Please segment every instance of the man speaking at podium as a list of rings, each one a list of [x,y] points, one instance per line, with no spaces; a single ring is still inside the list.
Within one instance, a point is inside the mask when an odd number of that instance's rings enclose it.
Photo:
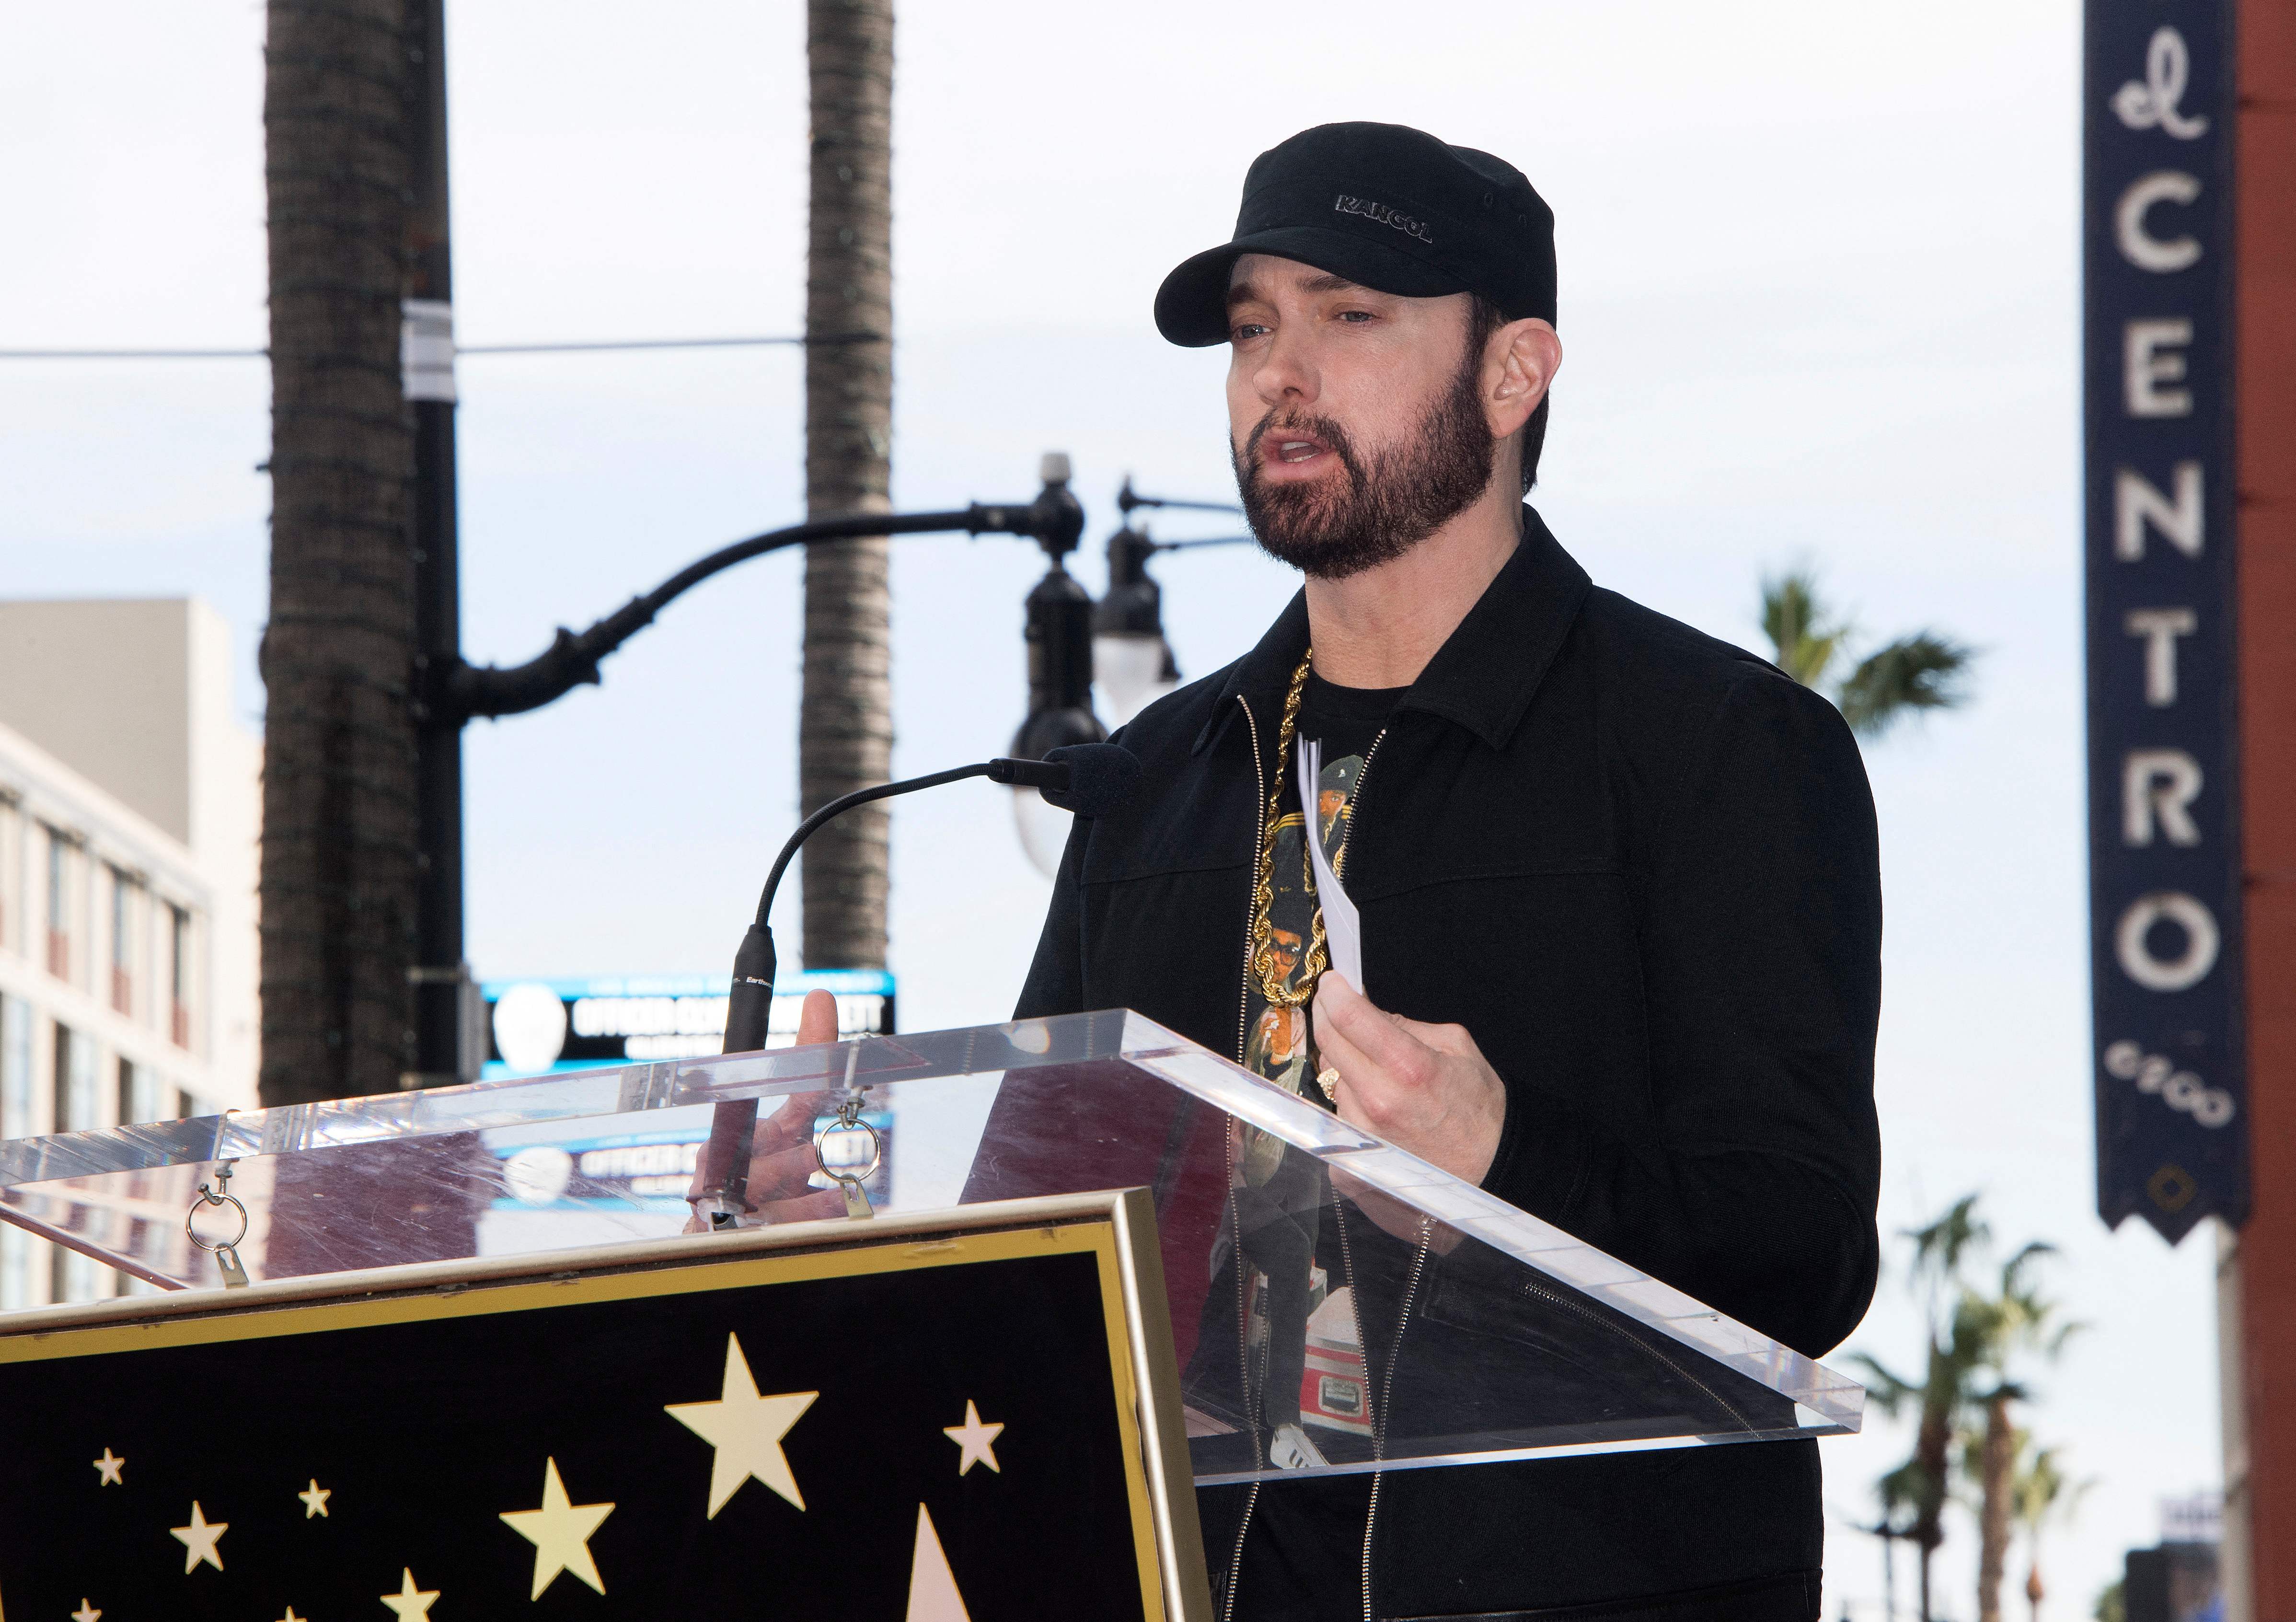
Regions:
[[[1857,1324],[1876,1280],[1879,1145],[1872,1095],[1881,920],[1875,819],[1857,748],[1833,706],[1759,659],[1595,586],[1529,506],[1560,352],[1552,213],[1521,174],[1498,159],[1398,127],[1356,122],[1308,129],[1252,164],[1234,240],[1185,261],[1161,285],[1154,316],[1174,343],[1230,346],[1226,399],[1232,458],[1252,531],[1305,586],[1249,655],[1147,709],[1122,734],[1146,770],[1135,802],[1074,830],[1018,1016],[1128,1006],[1188,1035],[1808,1354],[1826,1353]],[[1320,1477],[1201,1492],[1208,1554],[1226,1615],[1263,1621],[1482,1617],[1816,1618],[1822,1539],[1816,1445],[1804,1440],[1395,1472]],[[1331,971],[1307,841],[1316,841],[1360,918],[1364,990]],[[1234,1198],[1285,1210],[1282,1168],[1238,1157]],[[1316,1244],[1312,1232],[1246,1256],[1278,1294]],[[1317,1461],[1295,1414],[1271,1416],[1273,1462]],[[1318,753],[1316,804],[1300,803],[1298,760]]]

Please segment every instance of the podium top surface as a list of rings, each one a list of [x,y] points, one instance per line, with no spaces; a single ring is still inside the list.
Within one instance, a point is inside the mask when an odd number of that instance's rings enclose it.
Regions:
[[[152,1289],[209,1288],[223,1281],[209,1245],[234,1238],[237,1214],[199,1198],[224,1163],[248,1223],[234,1255],[255,1280],[660,1239],[682,1231],[714,1123],[753,1105],[758,1124],[744,1226],[866,1213],[912,1214],[1024,1198],[1143,1186],[1154,1202],[1195,1477],[1200,1485],[1304,1471],[1351,1471],[1838,1433],[1858,1428],[1864,1391],[1844,1376],[1136,1014],[1119,1010],[745,1054],[693,1058],[0,1142],[0,1217],[117,1267]]]

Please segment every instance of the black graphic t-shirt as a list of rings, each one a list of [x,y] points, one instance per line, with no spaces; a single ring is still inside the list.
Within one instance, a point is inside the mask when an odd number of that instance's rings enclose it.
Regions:
[[[1311,826],[1333,870],[1344,884],[1346,849],[1358,788],[1380,734],[1406,688],[1366,689],[1337,687],[1311,673],[1304,689],[1292,756],[1284,762],[1285,779],[1275,843],[1270,937],[1285,984],[1297,986],[1314,938],[1316,902],[1307,837]],[[1311,1040],[1307,1008],[1278,1009],[1268,1006],[1254,975],[1249,986],[1244,1065],[1292,1091],[1320,1100],[1321,1092],[1311,1085],[1316,1068],[1309,1064]],[[1299,803],[1296,759],[1309,739],[1321,744],[1321,766],[1316,804],[1312,810]]]
[[[1369,1388],[1348,1289],[1318,1259],[1324,1183],[1319,1162],[1271,1135],[1245,1126],[1237,1133],[1234,1180],[1237,1223],[1247,1272],[1244,1362],[1253,1388],[1249,1401],[1267,1430],[1270,1459],[1284,1469],[1319,1462],[1322,1446],[1334,1433],[1370,1437]],[[1269,923],[1275,965],[1287,986],[1300,987],[1314,942],[1316,901],[1307,837],[1316,837],[1342,884],[1357,796],[1383,726],[1406,689],[1354,689],[1333,686],[1311,674],[1305,688],[1275,827]],[[1270,1007],[1254,974],[1248,976],[1244,1063],[1254,1072],[1319,1106],[1329,1107],[1314,1078],[1320,1068],[1308,1006]],[[1303,808],[1297,787],[1297,759],[1309,740],[1321,745],[1316,804]]]

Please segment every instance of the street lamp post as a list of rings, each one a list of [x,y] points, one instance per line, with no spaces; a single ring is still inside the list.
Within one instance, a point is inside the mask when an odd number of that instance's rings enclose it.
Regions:
[[[414,193],[408,211],[408,270],[403,317],[402,372],[415,428],[412,534],[415,612],[416,679],[460,663],[458,513],[443,0],[422,0],[409,10],[418,20],[406,124],[411,144]],[[415,713],[415,854],[418,886],[414,963],[408,971],[414,1051],[401,1087],[448,1084],[477,1074],[472,1050],[476,995],[464,957],[461,723],[418,703]]]
[[[1081,539],[1082,514],[1078,507],[1072,527],[1038,539],[1048,560],[1047,571],[1024,601],[1029,690],[1028,710],[1009,749],[1013,759],[1042,759],[1054,748],[1101,741],[1107,736],[1093,710],[1090,694],[1095,674],[1094,598],[1066,570],[1063,560]],[[1025,852],[1041,871],[1055,869],[1070,818],[1033,789],[1021,786],[1013,790],[1017,830]],[[1056,475],[1063,490],[1070,473],[1067,457],[1055,452],[1045,458],[1044,475],[1049,486]]]
[[[706,556],[578,633],[561,626],[545,651],[518,666],[472,665],[461,655],[453,569],[452,402],[446,403],[431,445],[444,455],[447,482],[422,538],[431,546],[443,534],[445,568],[426,562],[428,636],[417,669],[414,704],[420,742],[423,848],[418,964],[409,976],[416,996],[418,1063],[402,1084],[419,1088],[474,1079],[486,1048],[480,1008],[463,956],[461,734],[470,720],[522,713],[547,705],[579,685],[599,683],[602,662],[684,593],[740,563],[792,547],[869,535],[1004,533],[1037,540],[1049,566],[1025,601],[1029,707],[1010,749],[1017,759],[1039,759],[1061,745],[1101,741],[1106,735],[1092,706],[1092,686],[1100,683],[1119,725],[1178,679],[1160,620],[1160,592],[1146,564],[1154,553],[1249,540],[1247,535],[1174,542],[1152,540],[1131,514],[1159,506],[1233,513],[1230,506],[1137,497],[1128,479],[1117,500],[1126,523],[1109,541],[1110,589],[1098,602],[1064,567],[1084,531],[1084,511],[1070,487],[1070,458],[1054,452],[1042,460],[1040,492],[1030,501],[900,515],[865,513],[833,516],[751,536]],[[1047,876],[1055,869],[1071,818],[1031,789],[1016,790],[1015,807],[1023,849]]]
[[[1083,527],[1082,508],[1069,488],[1067,457],[1047,457],[1042,490],[1032,501],[903,515],[866,513],[833,516],[753,536],[704,556],[578,633],[560,627],[547,650],[521,664],[506,668],[470,664],[451,636],[430,645],[418,670],[413,705],[424,753],[425,820],[427,860],[419,876],[422,919],[422,956],[411,976],[418,994],[418,1066],[402,1083],[412,1088],[474,1079],[484,1042],[463,959],[460,745],[462,729],[475,718],[496,718],[541,708],[579,685],[600,682],[600,663],[685,592],[741,562],[791,547],[859,536],[937,533],[1003,533],[1036,539],[1054,560],[1054,573],[1067,580],[1058,559],[1075,547]],[[1070,672],[1057,662],[1047,664],[1048,678],[1064,693]],[[1086,679],[1089,675],[1089,641],[1079,633]],[[1046,644],[1048,661],[1064,646],[1055,638]],[[1084,720],[1091,723],[1088,692],[1082,700]],[[1091,599],[1078,587],[1086,619]]]
[[[1039,758],[1053,746],[1099,740],[1107,735],[1091,705],[1091,688],[1098,685],[1111,724],[1120,728],[1152,701],[1177,686],[1178,671],[1162,624],[1160,588],[1146,565],[1158,552],[1249,542],[1249,535],[1172,542],[1154,540],[1132,515],[1143,509],[1167,508],[1235,514],[1240,509],[1226,504],[1140,496],[1128,475],[1116,499],[1124,522],[1107,542],[1108,589],[1097,602],[1068,574],[1048,543],[1053,566],[1029,597],[1029,709],[1011,748],[1016,758]],[[1032,864],[1047,877],[1054,877],[1073,819],[1030,788],[1014,789],[1014,807],[1019,836]]]

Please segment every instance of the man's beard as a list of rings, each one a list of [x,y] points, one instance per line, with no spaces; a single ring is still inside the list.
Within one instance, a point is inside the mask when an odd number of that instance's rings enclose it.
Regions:
[[[1480,354],[1471,349],[1465,364],[1406,440],[1368,458],[1357,449],[1341,424],[1329,417],[1279,407],[1269,411],[1249,435],[1239,457],[1230,447],[1241,498],[1252,532],[1265,552],[1316,579],[1340,580],[1400,556],[1475,501],[1489,484],[1496,450],[1480,399]],[[1264,477],[1259,447],[1271,432],[1306,432],[1325,445],[1341,464],[1342,479],[1270,484]]]

